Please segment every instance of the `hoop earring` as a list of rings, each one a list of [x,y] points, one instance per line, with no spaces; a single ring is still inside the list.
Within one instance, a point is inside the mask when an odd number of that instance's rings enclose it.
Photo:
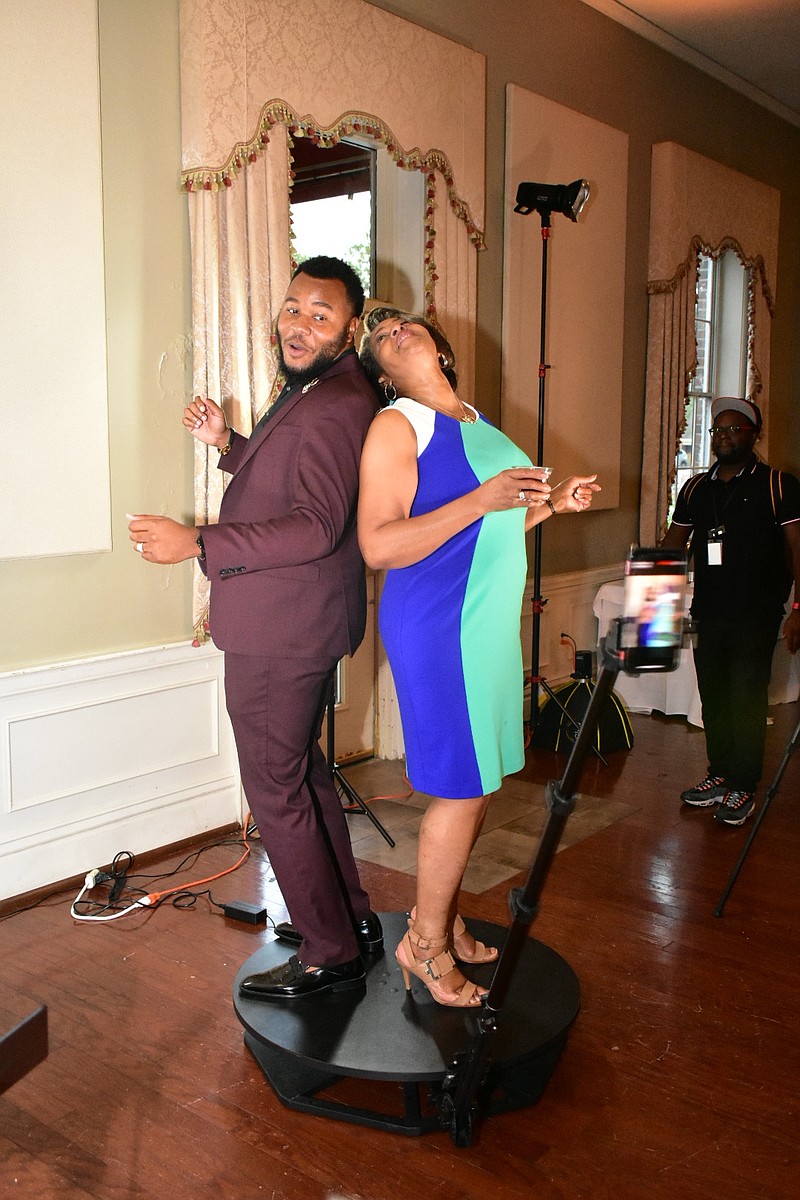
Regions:
[[[450,365],[449,361],[444,353],[440,352],[438,358],[439,363],[442,370],[446,370]]]
[[[397,398],[397,391],[395,386],[392,381],[383,384],[383,389],[386,400],[389,405],[395,402]]]

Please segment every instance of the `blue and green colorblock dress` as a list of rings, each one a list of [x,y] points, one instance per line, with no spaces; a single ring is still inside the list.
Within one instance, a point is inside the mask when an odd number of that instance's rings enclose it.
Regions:
[[[527,570],[524,530],[526,507],[489,513],[416,564],[388,571],[380,607],[380,629],[397,689],[409,779],[416,790],[447,798],[470,798],[496,791],[503,777],[523,767],[523,673],[520,634],[521,605]],[[530,465],[528,457],[484,417],[469,425],[410,399],[402,398],[392,406],[404,414],[416,431],[419,481],[410,516],[425,514],[467,493],[504,469]]]

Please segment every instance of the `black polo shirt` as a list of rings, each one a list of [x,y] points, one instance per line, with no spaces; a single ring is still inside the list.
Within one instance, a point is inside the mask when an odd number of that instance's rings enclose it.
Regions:
[[[783,525],[800,520],[800,483],[793,475],[775,470],[753,457],[733,479],[727,482],[717,477],[718,463],[703,475],[695,476],[681,489],[674,511],[673,524],[692,528],[694,595],[691,612],[696,618],[715,616],[733,618],[772,618],[782,613],[792,585],[789,554],[782,529]],[[709,530],[723,526],[721,565],[708,565]]]

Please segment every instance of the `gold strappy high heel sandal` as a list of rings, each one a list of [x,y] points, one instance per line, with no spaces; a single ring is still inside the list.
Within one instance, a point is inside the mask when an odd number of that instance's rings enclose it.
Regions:
[[[456,988],[448,988],[445,981],[448,975],[456,969],[453,957],[447,949],[447,935],[437,939],[427,939],[419,936],[409,921],[409,928],[394,954],[402,972],[406,990],[411,990],[411,974],[423,982],[435,1001],[441,1005],[457,1007],[478,1007],[485,991],[466,978]],[[427,955],[426,959],[418,960],[414,954],[414,946]]]
[[[466,940],[470,935],[461,916],[456,914],[453,927],[453,957],[459,961],[472,964],[482,964],[496,961],[499,955],[498,949],[492,946],[488,946],[473,937],[474,948],[471,954],[466,953]]]
[[[466,940],[470,935],[461,916],[456,914],[453,925],[452,940],[452,953],[454,960],[475,965],[479,965],[494,962],[499,956],[499,951],[496,947],[488,946],[473,937],[474,948],[471,954],[467,953]],[[410,925],[416,918],[416,906],[410,912]]]

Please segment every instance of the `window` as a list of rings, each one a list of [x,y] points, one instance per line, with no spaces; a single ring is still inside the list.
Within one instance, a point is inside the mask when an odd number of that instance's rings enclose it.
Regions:
[[[343,140],[325,149],[308,139],[297,138],[293,147],[292,221],[295,259],[299,262],[315,254],[331,254],[343,258],[359,273],[367,296],[412,312],[424,311],[425,175],[421,171],[399,169],[384,146]]]
[[[310,140],[297,138],[292,149],[294,175],[291,210],[295,260],[299,263],[317,254],[333,255],[346,261],[358,273],[367,296],[374,295],[375,259],[375,151],[343,140],[330,147],[322,148]]]
[[[697,350],[697,366],[689,387],[685,424],[676,459],[676,477],[673,489],[671,509],[681,487],[692,475],[709,468],[711,456],[710,447],[711,403],[715,395],[743,396],[746,392],[748,340],[748,293],[751,272],[743,266],[735,251],[729,250],[717,258],[700,253],[695,311],[695,330]]]

